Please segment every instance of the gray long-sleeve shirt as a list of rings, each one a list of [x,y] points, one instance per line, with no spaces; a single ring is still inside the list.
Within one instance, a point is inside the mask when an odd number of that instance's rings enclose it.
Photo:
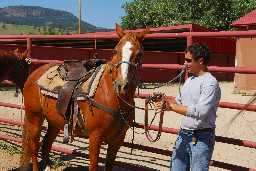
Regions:
[[[187,113],[181,124],[181,128],[185,129],[192,130],[207,128],[215,128],[216,114],[218,104],[220,100],[221,95],[221,91],[217,80],[208,72],[196,77],[194,76],[189,77],[185,82],[181,90],[181,94],[176,97],[177,104],[181,104],[188,107]]]

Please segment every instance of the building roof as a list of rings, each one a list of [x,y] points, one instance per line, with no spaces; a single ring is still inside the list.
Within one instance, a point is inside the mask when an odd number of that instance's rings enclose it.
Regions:
[[[256,25],[256,9],[250,12],[244,16],[235,21],[230,25],[234,26],[243,27],[243,26]]]

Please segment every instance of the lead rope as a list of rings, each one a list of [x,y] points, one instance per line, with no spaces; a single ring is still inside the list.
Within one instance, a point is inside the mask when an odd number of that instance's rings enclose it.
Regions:
[[[131,139],[132,143],[131,141],[132,145],[131,149],[130,154],[132,154],[134,147],[133,149],[134,145],[135,133],[135,118],[134,116],[132,127],[132,141]]]
[[[23,93],[21,99],[20,110],[19,108],[20,112],[20,122],[22,123],[21,126],[21,130],[23,133],[23,112],[24,100]]]
[[[170,85],[172,83],[176,80],[179,79],[179,82],[181,82],[182,77],[185,71],[186,71],[187,65],[184,64],[180,72],[175,77],[168,81],[164,83],[152,83],[151,86],[153,87],[149,87],[150,85],[143,83],[142,82],[139,86],[140,89],[157,89],[161,87]]]
[[[144,124],[145,134],[147,138],[150,142],[155,142],[159,140],[161,136],[162,130],[163,120],[164,114],[164,110],[166,106],[166,102],[164,98],[164,94],[158,93],[156,95],[156,93],[152,96],[151,96],[145,100],[145,111]],[[162,101],[162,105],[160,111],[158,112],[156,111],[154,116],[150,123],[150,127],[148,124],[148,107],[149,103],[150,105],[157,101]],[[154,139],[149,132],[149,130],[155,118],[157,113],[160,113],[159,127],[157,135]]]

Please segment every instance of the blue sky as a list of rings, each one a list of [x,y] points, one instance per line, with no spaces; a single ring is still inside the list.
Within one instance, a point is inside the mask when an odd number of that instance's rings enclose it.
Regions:
[[[120,23],[121,19],[122,18],[120,17],[125,15],[125,13],[122,7],[121,7],[125,2],[129,2],[133,0],[81,0],[82,2],[82,18],[83,20],[92,24],[99,27],[112,28],[116,27],[115,26],[115,22]],[[78,1],[76,0],[0,0],[0,7],[3,7],[15,5],[22,5],[39,6],[43,7],[56,9],[68,11],[77,16],[78,6],[77,8]]]

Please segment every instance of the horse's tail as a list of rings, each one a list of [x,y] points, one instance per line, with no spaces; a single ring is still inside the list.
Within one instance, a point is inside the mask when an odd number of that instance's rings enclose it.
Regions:
[[[28,122],[26,118],[26,116],[25,116],[23,128],[22,133],[22,154],[20,160],[20,167],[23,168],[27,167],[30,161],[32,152],[31,154],[30,140],[27,122]]]

